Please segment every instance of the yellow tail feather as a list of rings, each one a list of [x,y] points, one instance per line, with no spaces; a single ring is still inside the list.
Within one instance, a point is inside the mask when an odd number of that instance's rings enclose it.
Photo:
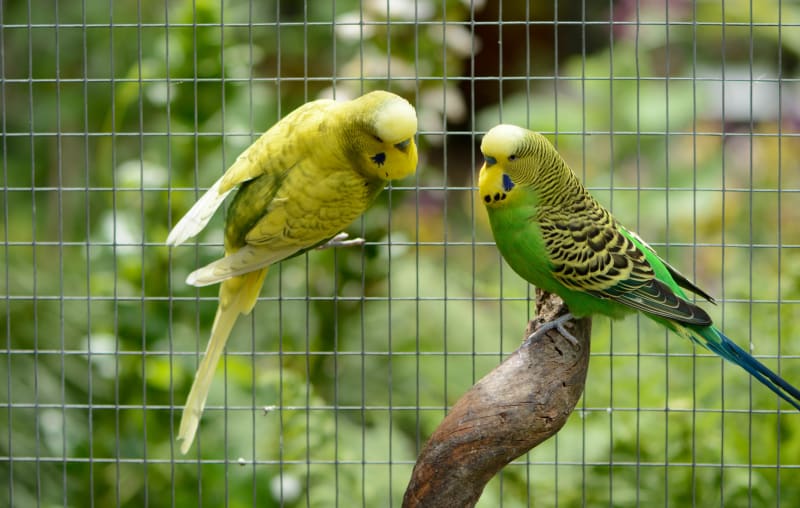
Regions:
[[[198,369],[184,408],[179,429],[178,440],[182,441],[180,450],[185,455],[191,447],[195,436],[217,366],[231,331],[239,315],[249,313],[255,305],[268,269],[264,268],[259,270],[223,281],[220,289],[219,304],[206,351]]]

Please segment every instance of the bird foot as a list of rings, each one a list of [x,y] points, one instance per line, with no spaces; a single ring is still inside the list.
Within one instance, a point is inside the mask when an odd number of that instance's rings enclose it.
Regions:
[[[345,232],[341,232],[333,237],[326,243],[317,247],[318,250],[322,250],[330,248],[347,247],[364,245],[365,241],[363,238],[358,238],[348,239],[349,235]]]
[[[527,337],[526,341],[533,341],[541,339],[546,333],[554,329],[555,329],[576,348],[578,348],[580,344],[577,338],[576,338],[565,328],[564,324],[574,319],[574,317],[571,313],[567,313],[551,321],[546,322],[539,326],[537,330]]]

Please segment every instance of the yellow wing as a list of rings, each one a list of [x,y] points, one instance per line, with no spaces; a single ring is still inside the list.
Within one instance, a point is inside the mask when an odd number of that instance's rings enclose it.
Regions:
[[[292,112],[266,132],[243,152],[230,167],[191,208],[172,229],[168,236],[166,243],[171,246],[176,246],[197,235],[207,224],[228,195],[239,185],[263,175],[268,171],[283,172],[292,167],[294,155],[291,144],[281,142],[285,139],[291,139],[298,126],[316,125],[325,118],[327,111],[335,104],[332,100],[322,99],[305,104]],[[275,164],[275,160],[286,161],[282,164]]]

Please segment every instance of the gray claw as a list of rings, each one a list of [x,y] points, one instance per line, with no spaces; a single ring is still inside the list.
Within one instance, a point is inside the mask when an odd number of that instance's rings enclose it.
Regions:
[[[534,332],[528,336],[527,341],[532,341],[541,339],[548,331],[555,329],[564,337],[571,342],[573,346],[577,348],[580,344],[577,338],[574,337],[563,325],[574,318],[571,313],[567,313],[551,321],[544,323]]]
[[[317,247],[318,250],[322,250],[330,248],[348,247],[355,246],[359,246],[364,244],[366,241],[362,238],[355,238],[347,240],[349,236],[347,232],[341,232],[333,237],[326,243]]]

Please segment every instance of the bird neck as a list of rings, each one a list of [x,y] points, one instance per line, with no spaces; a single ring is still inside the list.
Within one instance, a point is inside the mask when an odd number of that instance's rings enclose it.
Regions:
[[[555,207],[563,207],[572,202],[576,196],[582,196],[586,194],[585,189],[574,173],[557,153],[556,156],[547,162],[535,176],[532,186],[536,191],[538,201],[540,206]]]

